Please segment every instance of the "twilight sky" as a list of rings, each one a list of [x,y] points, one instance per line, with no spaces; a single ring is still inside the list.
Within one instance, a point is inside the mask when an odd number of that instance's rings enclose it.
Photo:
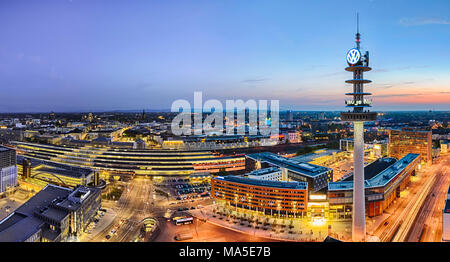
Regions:
[[[172,102],[178,98],[192,101],[194,91],[203,91],[203,99],[257,99],[280,99],[280,109],[309,110],[344,110],[345,92],[351,91],[351,85],[343,82],[351,77],[351,73],[345,71],[345,54],[353,47],[356,28],[356,12],[360,12],[360,29],[362,36],[362,50],[370,50],[372,71],[365,76],[374,81],[364,89],[373,93],[373,110],[450,110],[450,1],[376,0],[341,1],[331,0],[318,1],[258,0],[104,0],[57,0],[51,1],[1,0],[0,8],[0,112],[47,112],[124,110],[131,109],[170,109]]]

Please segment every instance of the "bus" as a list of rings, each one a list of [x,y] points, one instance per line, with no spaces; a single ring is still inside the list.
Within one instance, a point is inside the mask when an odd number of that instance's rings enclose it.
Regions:
[[[178,226],[178,225],[182,225],[191,224],[193,223],[193,217],[190,217],[184,216],[182,217],[177,217],[173,218],[174,223]]]

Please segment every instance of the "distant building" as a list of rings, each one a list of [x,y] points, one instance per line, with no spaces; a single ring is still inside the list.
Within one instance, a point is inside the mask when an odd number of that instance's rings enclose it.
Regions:
[[[15,150],[5,147],[0,147],[0,193],[4,192],[8,189],[17,185],[17,171],[16,158],[16,154]]]
[[[371,157],[375,157],[377,158],[384,157],[388,156],[388,148],[389,148],[387,140],[378,141],[374,140],[374,141],[366,143],[364,143],[364,150],[371,149]],[[354,148],[354,142],[352,138],[343,138],[345,139],[340,139],[340,150],[342,151],[353,152]]]
[[[293,120],[293,112],[290,110],[288,110],[286,114],[287,114],[286,119],[288,121],[292,122]]]
[[[133,149],[137,149],[141,150],[146,148],[146,144],[145,141],[142,140],[142,139],[138,139],[134,142]]]
[[[424,131],[396,130],[389,130],[389,156],[399,159],[403,157],[409,153],[413,153],[420,154],[421,159],[429,163],[432,163],[432,131]]]
[[[94,218],[101,205],[101,189],[89,188],[81,186],[74,189],[70,189],[49,184],[40,191],[25,203],[4,219],[0,221],[0,242],[56,242],[65,241],[71,236],[78,236]]]
[[[22,141],[24,137],[24,131],[20,129],[4,128],[0,128],[0,142],[7,143],[8,143],[11,141]]]

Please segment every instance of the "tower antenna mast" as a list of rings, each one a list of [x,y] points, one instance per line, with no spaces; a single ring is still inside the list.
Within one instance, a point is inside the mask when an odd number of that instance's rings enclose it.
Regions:
[[[357,11],[357,27],[356,40],[357,48],[359,51],[360,47],[360,40],[359,25],[359,14]]]

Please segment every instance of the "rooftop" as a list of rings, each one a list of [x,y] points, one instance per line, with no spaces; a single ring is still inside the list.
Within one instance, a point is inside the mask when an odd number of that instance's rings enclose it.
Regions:
[[[328,149],[324,150],[320,150],[320,151],[316,153],[316,152],[311,153],[295,157],[291,158],[294,160],[301,162],[310,162],[320,157],[333,155],[333,153],[335,153],[339,152],[339,150],[333,149]]]
[[[263,152],[261,153],[257,153],[246,155],[247,157],[258,161],[265,162],[278,167],[283,168],[287,168],[289,171],[310,177],[314,177],[323,173],[331,170],[331,168],[316,165],[298,161],[293,159],[286,158],[273,153],[267,152]]]
[[[364,169],[364,174],[365,180],[368,180],[372,178],[396,162],[395,158],[388,157],[390,158],[380,158],[365,166]],[[353,181],[353,172],[350,176],[342,180],[343,181]]]
[[[12,149],[7,147],[1,146],[0,147],[0,152],[10,151],[14,149]]]
[[[247,174],[247,175],[260,176],[276,172],[278,172],[281,170],[277,167],[271,167],[267,168],[255,170]]]
[[[305,182],[293,182],[275,181],[263,180],[247,178],[239,176],[228,176],[224,177],[217,177],[214,179],[232,182],[249,185],[278,188],[283,189],[301,189],[306,190],[307,188],[307,183]]]
[[[8,216],[0,222],[0,242],[22,242],[26,240],[41,229],[41,227],[44,223],[36,214],[41,215],[52,220],[58,220],[69,214],[67,213],[61,213],[61,211],[51,207],[50,205],[54,199],[65,197],[72,191],[69,189],[49,184],[39,192]]]
[[[22,166],[22,162],[25,158],[29,160],[33,169],[33,171],[38,172],[48,173],[56,175],[68,176],[76,178],[81,178],[81,177],[90,175],[94,171],[88,168],[76,167],[55,162],[23,157],[24,156],[17,155],[17,163]]]
[[[410,153],[401,159],[375,175],[369,179],[364,180],[365,188],[383,187],[387,184],[400,173],[410,164],[421,156],[417,154]],[[353,189],[353,181],[341,181],[337,182],[329,182],[328,187],[329,191],[338,190],[349,190]]]
[[[82,198],[87,196],[91,190],[101,190],[91,188],[79,187],[74,190],[50,184],[47,184],[44,188],[4,219],[0,221],[0,242],[22,242],[26,240],[31,236],[41,230],[44,237],[48,239],[53,240],[59,236],[60,232],[48,230],[44,225],[51,223],[59,223],[71,214],[70,212],[80,207],[80,203],[71,198],[71,196]],[[80,192],[85,194],[80,197]]]

